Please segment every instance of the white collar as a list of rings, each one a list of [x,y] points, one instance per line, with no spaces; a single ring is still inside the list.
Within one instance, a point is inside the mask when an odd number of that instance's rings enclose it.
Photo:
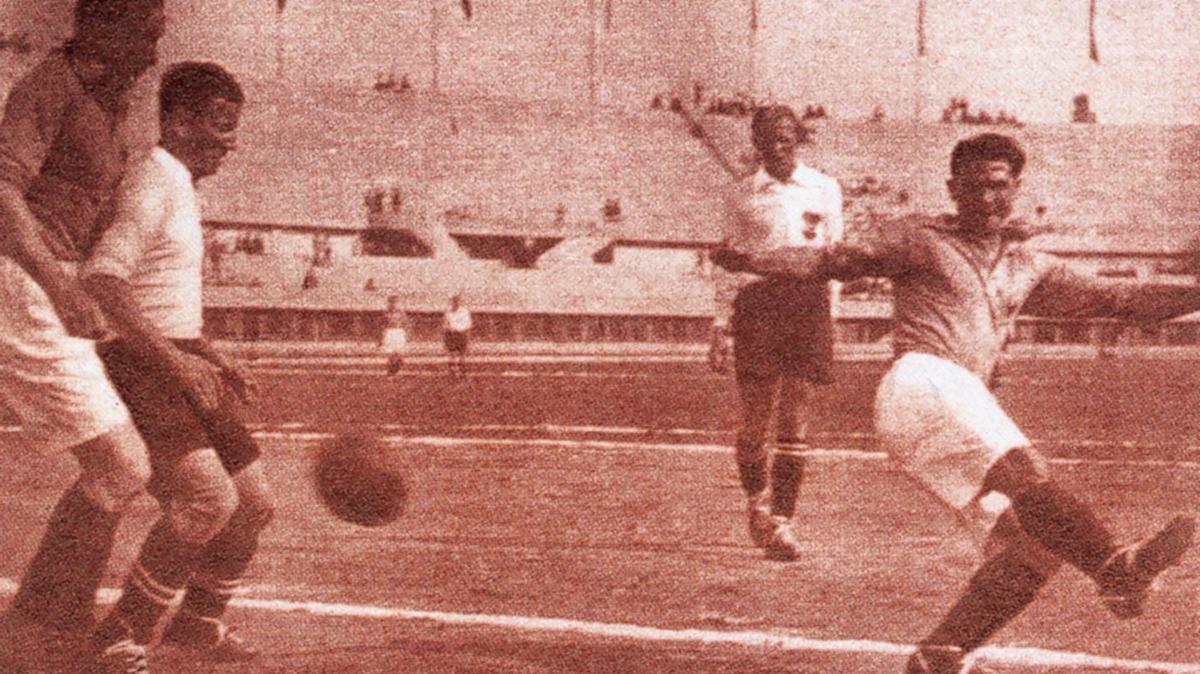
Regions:
[[[157,161],[169,171],[184,179],[189,183],[193,182],[193,177],[189,168],[178,158],[160,145],[157,145],[153,148],[152,153]]]

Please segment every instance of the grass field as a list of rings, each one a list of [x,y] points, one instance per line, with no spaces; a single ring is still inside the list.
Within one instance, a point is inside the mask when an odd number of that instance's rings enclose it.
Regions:
[[[278,513],[230,619],[264,652],[254,664],[219,668],[229,672],[900,672],[911,644],[925,634],[963,586],[975,559],[971,543],[938,506],[892,469],[869,437],[870,392],[880,364],[848,364],[818,403],[818,434],[797,518],[805,553],[796,564],[768,563],[749,545],[730,444],[737,413],[731,382],[691,364],[625,367],[490,366],[456,382],[434,369],[414,369],[390,380],[373,371],[331,373],[300,367],[260,371],[263,393],[256,425],[278,496]],[[1196,511],[1200,498],[1200,425],[1193,411],[1200,400],[1200,363],[1160,361],[1059,361],[1010,363],[998,395],[1025,430],[1048,452],[1065,483],[1086,497],[1123,537],[1140,534],[1177,511]],[[1200,672],[1200,555],[1192,554],[1167,574],[1145,617],[1126,624],[1106,615],[1087,580],[1074,571],[1060,573],[1029,612],[1003,631],[983,655],[999,672]],[[361,529],[336,521],[324,511],[309,488],[311,450],[322,437],[352,428],[380,432],[407,477],[412,495],[406,516],[389,528]],[[0,434],[0,550],[0,604],[7,602],[57,495],[76,471],[64,457],[30,456],[12,428]],[[157,509],[145,499],[125,522],[106,588],[117,587]],[[164,648],[151,659],[156,672],[212,672]]]

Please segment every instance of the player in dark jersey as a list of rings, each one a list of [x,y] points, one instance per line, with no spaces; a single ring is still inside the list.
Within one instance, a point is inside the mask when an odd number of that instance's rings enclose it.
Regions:
[[[982,134],[957,143],[952,153],[947,188],[958,209],[953,215],[911,217],[877,229],[874,240],[819,248],[787,247],[756,255],[717,250],[713,261],[738,270],[812,280],[872,276],[889,277],[894,285],[895,361],[878,386],[874,426],[891,459],[968,524],[985,535],[985,558],[962,596],[909,660],[907,674],[957,674],[970,667],[969,654],[1027,607],[1064,561],[1094,579],[1106,607],[1120,619],[1140,615],[1153,580],[1182,556],[1194,541],[1195,519],[1179,515],[1153,535],[1129,545],[1121,545],[1088,507],[1056,482],[1047,464],[985,386],[1017,315],[1159,321],[1200,310],[1200,287],[1099,278],[1036,248],[1021,220],[1010,217],[1026,156],[1014,138],[997,134]]]
[[[20,417],[28,439],[52,448],[69,448],[81,466],[79,479],[60,499],[0,632],[0,671],[49,670],[74,657],[76,637],[91,630],[95,594],[111,550],[119,513],[143,489],[149,473],[146,449],[96,355],[94,341],[103,325],[91,299],[77,284],[74,265],[84,257],[108,218],[113,191],[126,163],[118,132],[126,116],[130,86],[156,61],[157,44],[165,26],[162,0],[78,0],[75,4],[73,37],[16,82],[9,93],[0,127],[0,398]]]

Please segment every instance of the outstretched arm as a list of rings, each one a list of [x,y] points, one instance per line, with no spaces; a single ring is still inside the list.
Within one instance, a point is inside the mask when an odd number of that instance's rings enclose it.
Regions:
[[[902,247],[880,243],[874,244],[838,243],[823,247],[800,246],[782,247],[758,253],[739,253],[726,248],[713,253],[713,262],[732,271],[744,271],[766,276],[778,276],[815,281],[839,280],[848,281],[863,277],[894,277],[905,270],[905,259]]]
[[[1051,267],[1025,303],[1021,313],[1033,316],[1072,318],[1109,318],[1144,324],[1156,323],[1200,310],[1200,286],[1192,285],[1141,282],[1103,278],[1081,271],[1063,260]]]

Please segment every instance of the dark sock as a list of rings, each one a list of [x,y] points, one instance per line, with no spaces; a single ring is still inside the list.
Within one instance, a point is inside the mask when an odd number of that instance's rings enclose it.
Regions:
[[[195,544],[181,540],[165,519],[161,519],[150,531],[126,582],[120,599],[97,630],[96,639],[99,645],[107,645],[131,635],[138,643],[149,643],[158,622],[181,590],[191,574],[199,547]]]
[[[1052,553],[1093,578],[1097,577],[1104,563],[1116,550],[1111,533],[1095,516],[1090,509],[1069,493],[1048,480],[1030,487],[1013,499],[1013,508],[1023,529]]]
[[[805,457],[785,452],[776,452],[773,458],[771,469],[772,501],[772,511],[774,515],[790,518],[794,515],[798,493],[803,479],[805,463]],[[792,442],[787,448],[793,452],[803,446]]]
[[[14,608],[39,623],[58,629],[71,631],[91,629],[95,595],[111,552],[119,515],[101,508],[86,497],[77,484],[64,494],[55,508],[39,548],[27,569],[13,604]]]
[[[736,449],[736,458],[739,476],[743,490],[750,496],[761,494],[767,487],[767,465],[766,456],[761,443],[750,443],[739,439]]]
[[[976,649],[1028,606],[1048,579],[1023,562],[1017,554],[1011,551],[1004,551],[986,562],[976,571],[964,593],[938,626],[922,644],[930,644],[956,646],[966,652]]]
[[[257,550],[258,542],[258,531],[244,526],[228,526],[201,550],[182,603],[180,615],[185,617],[219,618],[224,612]]]

